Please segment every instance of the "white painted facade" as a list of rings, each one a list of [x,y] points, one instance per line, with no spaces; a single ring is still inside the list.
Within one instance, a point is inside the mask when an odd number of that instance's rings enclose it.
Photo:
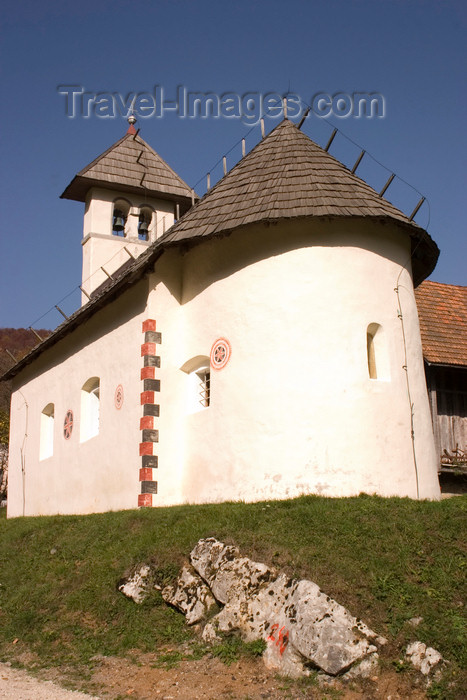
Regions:
[[[398,277],[407,345],[407,368],[414,411],[414,445],[420,498],[439,498],[437,467],[425,381],[417,315],[410,273],[405,267],[409,246],[398,231],[369,224],[297,222],[270,227],[259,224],[234,233],[229,238],[205,242],[184,255],[174,250],[163,256],[148,280],[143,280],[46,353],[32,367],[24,371],[13,398],[9,517],[23,514],[83,513],[135,507],[138,486],[140,401],[141,325],[145,318],[154,318],[162,335],[160,376],[161,381],[157,480],[158,492],[153,498],[153,505],[287,498],[310,492],[331,496],[351,496],[360,492],[417,497],[417,478],[412,441],[403,338],[395,288]],[[208,357],[215,339],[228,338],[233,353],[225,368],[211,371],[210,407],[192,412],[186,394],[192,384],[189,373],[181,369],[194,358]],[[90,377],[100,377],[100,430],[97,436],[80,443],[80,391]],[[376,350],[376,364],[390,362],[381,379],[369,378],[366,332],[371,323],[380,324],[384,346]],[[52,402],[55,409],[54,449],[52,457],[39,460],[41,410]],[[75,423],[71,439],[63,438],[63,417],[71,408]],[[114,397],[118,384],[124,388],[123,408],[115,408]],[[21,454],[25,473],[24,483],[21,474]]]
[[[36,363],[25,370],[12,397],[11,420],[8,516],[66,513],[90,513],[134,507],[138,490],[138,459],[140,399],[139,379],[141,322],[145,315],[147,284],[143,280],[138,286],[104,310],[41,356]],[[94,437],[81,442],[81,389],[92,376],[100,378],[100,410],[99,433]],[[53,455],[40,460],[40,432],[42,411],[51,402],[54,406]],[[70,409],[73,413],[73,428],[69,439],[64,438],[64,419]],[[115,390],[120,383],[123,387],[124,399],[121,409],[115,409]]]
[[[8,516],[100,512],[149,505],[282,499],[310,493],[338,497],[362,493],[435,499],[440,498],[435,447],[424,373],[420,334],[411,271],[409,234],[396,222],[346,217],[330,219],[307,217],[241,226],[226,236],[199,241],[188,249],[176,245],[163,250],[152,269],[22,369],[14,379],[11,420]],[[137,215],[142,202],[116,190],[93,188],[88,195],[84,224],[83,275],[97,271],[115,249],[114,261],[125,262],[123,244],[135,246],[139,255],[158,235],[161,218],[174,216],[173,202],[148,198],[152,211],[150,243],[138,242]],[[129,200],[126,237],[112,236],[113,204],[124,195]],[[220,339],[231,352],[223,368],[216,368],[211,352]]]
[[[163,361],[160,427],[161,431],[158,503],[285,498],[307,493],[347,497],[361,492],[417,497],[417,483],[411,435],[411,413],[407,390],[403,336],[395,288],[398,277],[407,343],[407,363],[414,414],[415,451],[420,498],[439,498],[437,467],[424,374],[417,314],[410,272],[402,268],[408,257],[408,245],[397,232],[347,224],[301,222],[273,227],[258,225],[199,246],[183,257],[183,290],[180,307],[174,297],[170,305],[165,284],[154,279],[148,305],[163,333],[162,355]],[[219,337],[228,338],[233,352],[229,363],[220,371],[211,370],[211,402],[209,408],[195,413],[182,409],[188,378],[180,369],[189,359],[209,355],[212,344]],[[380,323],[383,340],[375,361],[382,368],[389,358],[389,368],[379,380],[369,378],[366,335],[369,324]],[[177,480],[171,479],[176,464]],[[164,464],[170,470],[164,479]]]

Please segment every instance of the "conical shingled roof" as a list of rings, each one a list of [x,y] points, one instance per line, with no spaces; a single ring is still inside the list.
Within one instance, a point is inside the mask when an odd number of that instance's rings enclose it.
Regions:
[[[209,235],[220,231],[263,220],[310,216],[363,216],[390,217],[415,226],[404,214],[382,197],[370,186],[348,170],[345,166],[316,144],[291,121],[284,119],[208,193],[188,215],[171,229],[171,240],[185,238],[196,231],[196,235]]]
[[[160,239],[160,243],[175,243],[213,236],[251,223],[303,217],[340,217],[390,219],[397,221],[406,229],[412,240],[414,281],[416,285],[431,273],[439,255],[439,249],[429,235],[359,177],[351,173],[345,166],[316,144],[291,121],[285,119],[273,130]]]
[[[183,213],[192,205],[192,190],[152,148],[136,133],[129,132],[101,155],[79,172],[65,190],[60,197],[80,201],[85,201],[86,193],[91,187],[104,186],[138,194],[150,194],[161,198],[180,202]]]

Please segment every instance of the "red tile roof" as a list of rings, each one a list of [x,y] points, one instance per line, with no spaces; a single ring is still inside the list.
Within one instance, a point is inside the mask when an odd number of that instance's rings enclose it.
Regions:
[[[415,289],[415,294],[419,313],[421,334],[424,357],[429,363],[467,366],[467,287],[439,283],[431,281],[424,281]]]

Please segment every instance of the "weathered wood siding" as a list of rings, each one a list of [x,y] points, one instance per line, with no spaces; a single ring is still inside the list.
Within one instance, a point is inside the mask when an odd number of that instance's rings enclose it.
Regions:
[[[436,446],[440,457],[440,462],[449,463],[448,457],[455,458],[454,452],[467,452],[467,368],[447,367],[432,365],[426,365],[427,384],[429,392]]]

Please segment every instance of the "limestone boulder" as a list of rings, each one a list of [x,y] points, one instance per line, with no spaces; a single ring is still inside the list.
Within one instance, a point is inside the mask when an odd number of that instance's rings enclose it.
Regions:
[[[277,575],[277,571],[261,563],[254,562],[246,557],[241,557],[237,548],[233,546],[224,544],[213,538],[201,539],[189,555],[193,567],[209,586],[217,601],[225,605],[231,601],[251,596],[266,582],[273,580]]]
[[[212,621],[220,632],[227,633],[238,631],[246,642],[261,638],[267,642],[265,661],[268,666],[288,675],[300,675],[303,671],[303,664],[309,663],[332,675],[342,673],[354,664],[377,651],[376,644],[384,641],[362,622],[354,617],[342,606],[322,592],[316,584],[308,580],[295,581],[282,574],[250,598],[232,599]]]
[[[406,650],[406,657],[414,667],[418,670],[425,676],[429,676],[433,671],[438,670],[445,661],[440,653],[436,650],[419,641],[416,641],[409,645]]]
[[[334,600],[328,596],[312,581],[293,579],[271,567],[242,556],[237,548],[223,543],[214,538],[199,540],[190,555],[191,566],[184,566],[176,582],[163,588],[161,593],[164,600],[184,613],[190,625],[210,619],[204,626],[203,638],[210,643],[217,643],[225,634],[238,633],[246,641],[262,639],[267,643],[263,658],[266,665],[284,675],[297,676],[308,674],[310,667],[319,669],[325,674],[333,676],[357,669],[373,668],[378,647],[386,641]],[[136,567],[118,583],[118,588],[124,595],[138,603],[142,602],[151,589],[157,588],[155,574],[150,565],[144,564]],[[421,651],[423,658],[422,669],[429,663],[437,663],[431,649]],[[415,660],[419,651],[418,647],[410,652]],[[212,617],[213,607],[222,609]]]
[[[210,621],[209,636],[214,638],[218,633],[229,633],[237,631],[246,642],[261,638],[266,641],[267,647],[264,658],[266,664],[284,674],[296,676],[305,673],[307,664],[321,669],[328,674],[335,675],[343,672],[377,651],[377,646],[386,642],[338,603],[323,593],[315,583],[305,580],[294,580],[265,565],[240,556],[237,548],[225,545],[214,538],[199,541],[191,554],[192,564],[209,586],[215,597],[225,607]]]
[[[142,564],[137,566],[120,580],[117,585],[118,590],[126,597],[139,604],[146,598],[150,589],[154,587],[152,571],[151,567],[147,564]]]
[[[166,586],[162,590],[162,596],[165,602],[172,605],[185,614],[187,623],[191,625],[199,622],[205,618],[213,607],[216,606],[216,602],[210,590],[201,577],[189,566],[184,566],[175,584]]]

